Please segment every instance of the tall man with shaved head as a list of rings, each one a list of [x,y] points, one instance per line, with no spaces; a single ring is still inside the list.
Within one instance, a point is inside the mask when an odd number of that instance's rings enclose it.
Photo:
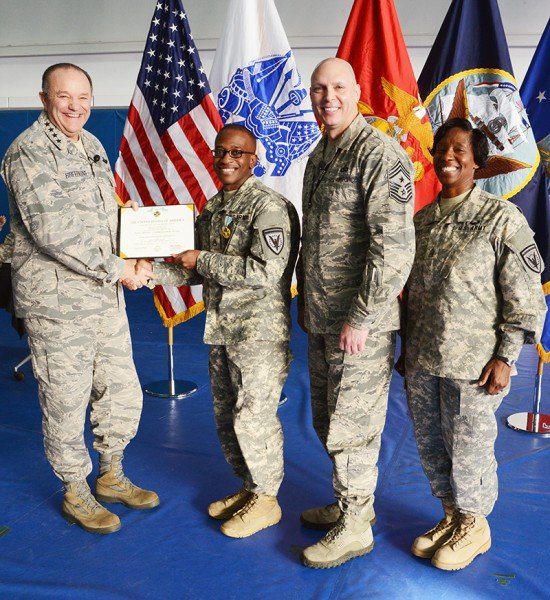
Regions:
[[[312,73],[310,95],[314,112],[324,126],[324,135],[309,158],[304,178],[303,199],[303,232],[298,274],[300,323],[309,334],[309,356],[313,425],[333,464],[333,484],[336,503],[304,511],[301,518],[304,526],[330,530],[321,540],[303,551],[302,560],[306,566],[317,568],[333,567],[371,551],[373,547],[371,524],[374,520],[373,500],[377,477],[377,461],[386,412],[388,391],[393,362],[395,333],[399,326],[399,295],[407,279],[414,257],[413,198],[413,165],[397,142],[368,124],[358,111],[360,89],[350,64],[341,59],[331,58],[321,62]]]

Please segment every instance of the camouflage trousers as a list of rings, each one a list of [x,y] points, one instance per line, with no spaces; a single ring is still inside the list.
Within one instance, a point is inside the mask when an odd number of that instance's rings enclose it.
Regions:
[[[93,448],[100,453],[109,453],[123,450],[136,433],[142,409],[142,393],[133,362],[129,329],[125,310],[115,307],[99,314],[78,318],[71,321],[58,321],[40,317],[26,318],[25,325],[28,333],[34,373],[38,383],[38,390],[43,419],[43,428],[46,456],[56,475],[66,483],[84,479],[91,471],[92,465],[84,439],[86,412],[89,403],[91,425],[94,437]]]
[[[214,411],[218,436],[226,459],[247,490],[259,494],[276,496],[283,477],[283,435],[277,412],[281,391],[287,377],[292,356],[287,342],[250,341],[231,345],[214,345],[210,347],[209,365]]]
[[[378,475],[377,463],[386,414],[389,384],[393,365],[395,333],[386,332],[369,335],[363,352],[355,355],[346,354],[339,349],[339,335],[309,334],[309,367],[311,387],[313,426],[333,463],[333,484],[335,496],[343,510],[352,513],[362,512],[372,504]]]
[[[497,465],[494,452],[494,445],[497,434],[497,424],[495,412],[509,390],[509,386],[498,395],[489,395],[474,381],[433,376],[422,371],[408,370],[406,376],[406,384],[409,407],[413,422],[418,450],[423,468],[427,476],[434,496],[468,514],[486,516],[492,511],[498,495]]]

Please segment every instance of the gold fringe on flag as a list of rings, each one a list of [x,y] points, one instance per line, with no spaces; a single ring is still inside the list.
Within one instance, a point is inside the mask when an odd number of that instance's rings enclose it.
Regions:
[[[182,323],[192,318],[204,310],[204,302],[202,301],[198,302],[186,310],[179,313],[173,317],[168,317],[165,312],[159,300],[155,294],[153,294],[154,299],[154,303],[157,309],[165,327],[173,327]]]
[[[154,303],[165,327],[173,327],[182,323],[194,317],[205,309],[204,302],[200,301],[188,309],[172,317],[167,316],[160,302],[155,294],[153,293]],[[291,294],[293,298],[298,295],[297,286],[292,284],[291,289]]]
[[[545,363],[550,362],[550,351],[546,351],[542,345],[539,342],[536,346],[540,359]],[[543,284],[542,289],[546,297],[550,292],[550,281]]]

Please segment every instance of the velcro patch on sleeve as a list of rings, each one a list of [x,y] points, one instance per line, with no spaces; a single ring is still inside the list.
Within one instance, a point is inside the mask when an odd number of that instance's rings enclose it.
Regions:
[[[542,258],[537,247],[535,243],[532,243],[520,251],[520,254],[526,266],[532,271],[538,274],[541,274],[543,269],[543,263]]]
[[[267,246],[274,254],[278,255],[282,252],[285,243],[284,234],[283,228],[279,227],[270,227],[262,230],[262,235]]]
[[[403,204],[410,202],[413,197],[413,186],[410,174],[403,164],[399,160],[388,170],[388,179],[390,194],[391,198]]]
[[[538,274],[542,273],[544,266],[542,258],[533,238],[533,233],[529,227],[525,225],[515,232],[516,233],[505,242],[514,252],[518,253],[522,260],[524,267],[533,272]]]

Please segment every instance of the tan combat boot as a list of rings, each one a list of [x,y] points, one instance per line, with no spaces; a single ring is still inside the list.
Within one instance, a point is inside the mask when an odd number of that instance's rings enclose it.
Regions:
[[[239,491],[220,500],[213,502],[209,505],[207,510],[209,515],[215,519],[224,520],[231,518],[237,511],[243,507],[251,495],[251,493],[243,487]]]
[[[372,530],[367,515],[358,515],[343,513],[334,527],[317,543],[308,547],[302,552],[301,559],[304,565],[313,568],[321,569],[334,567],[342,564],[354,558],[369,553],[373,548],[374,544]]]
[[[123,454],[112,454],[109,459],[103,454],[101,458],[100,469],[101,471],[104,465],[109,465],[108,470],[99,476],[96,481],[96,498],[102,502],[113,503],[121,503],[130,508],[137,509],[150,509],[159,505],[160,501],[158,495],[153,491],[145,490],[134,485],[125,475],[122,468]]]
[[[462,514],[460,517],[460,521],[451,538],[437,550],[432,559],[432,564],[439,569],[448,570],[459,570],[469,565],[475,557],[488,551],[491,546],[491,538],[489,525],[485,517],[479,516],[466,515]]]
[[[443,506],[445,513],[444,517],[430,530],[415,539],[411,548],[411,553],[416,556],[422,558],[432,558],[436,551],[446,542],[450,539],[455,529],[459,523],[459,514],[454,507],[448,506],[444,504]]]
[[[250,496],[242,508],[237,511],[232,517],[221,526],[221,532],[229,537],[238,538],[243,538],[254,534],[261,530],[276,524],[281,520],[282,512],[275,496],[260,495],[251,493]]]
[[[110,512],[98,503],[92,494],[86,480],[66,484],[66,490],[63,503],[62,511],[63,515],[68,522],[77,524],[87,531],[92,533],[105,534],[118,531],[121,527],[121,523],[118,516]]]
[[[320,530],[328,530],[335,526],[342,513],[337,502],[321,507],[309,509],[302,512],[300,519],[302,524],[308,528]],[[371,505],[365,517],[370,521],[371,526],[374,526],[376,519],[374,509]]]

